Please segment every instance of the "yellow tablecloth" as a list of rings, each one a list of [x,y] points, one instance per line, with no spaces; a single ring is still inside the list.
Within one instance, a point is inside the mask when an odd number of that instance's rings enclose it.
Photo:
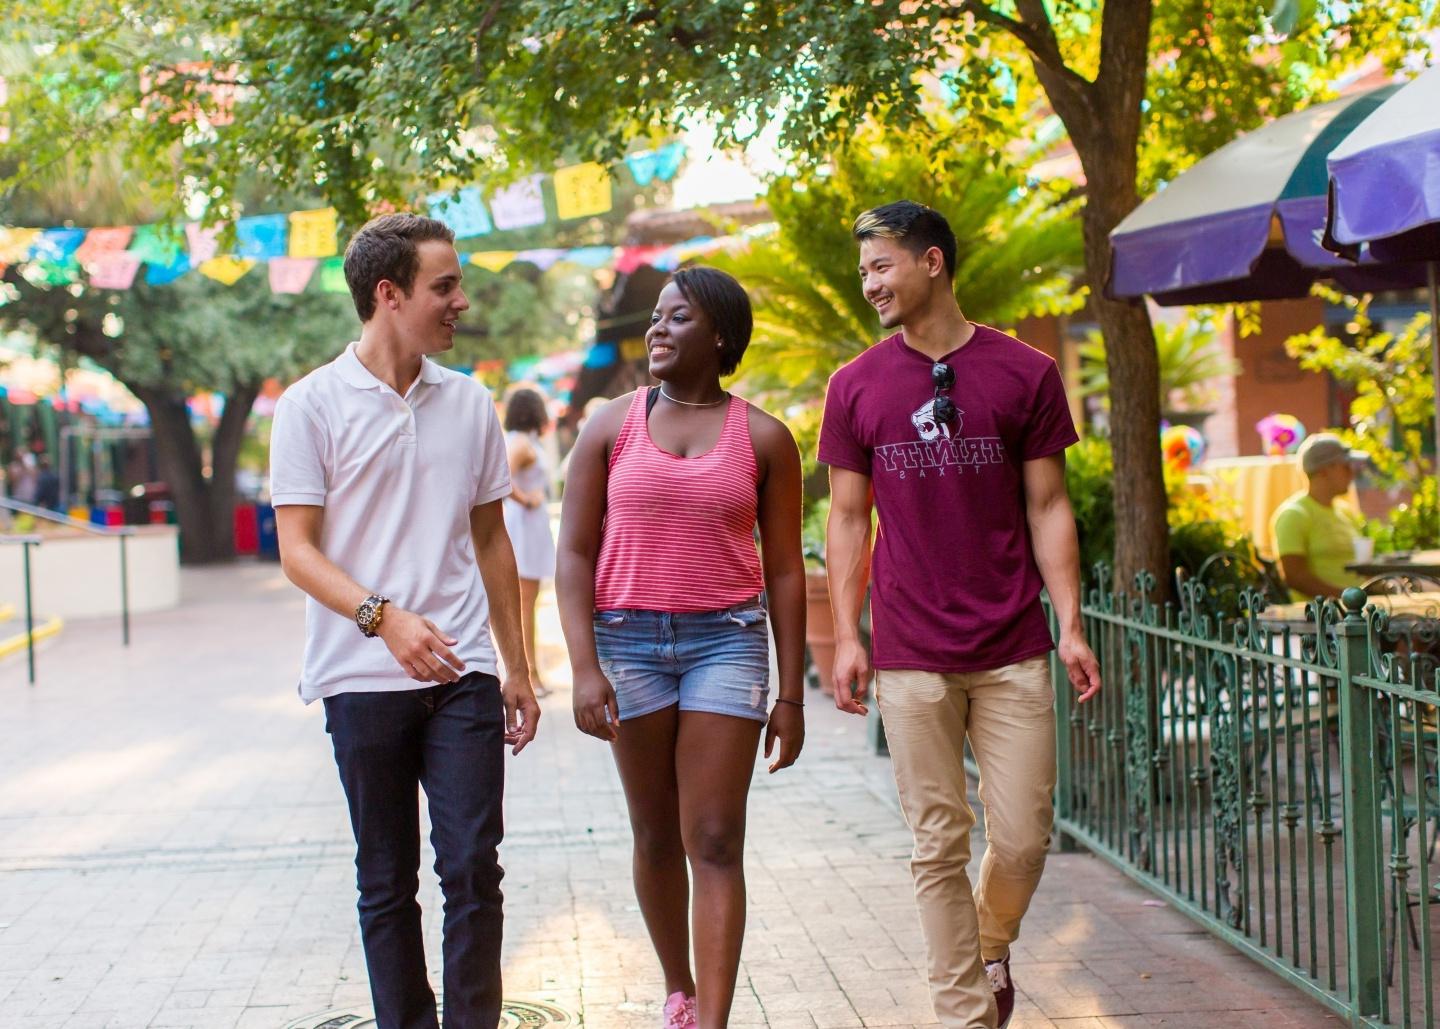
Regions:
[[[1296,456],[1280,457],[1246,457],[1214,459],[1203,463],[1198,471],[1210,479],[1216,491],[1238,504],[1240,525],[1247,531],[1261,555],[1274,559],[1276,555],[1269,523],[1274,511],[1291,495],[1307,488],[1308,483]]]

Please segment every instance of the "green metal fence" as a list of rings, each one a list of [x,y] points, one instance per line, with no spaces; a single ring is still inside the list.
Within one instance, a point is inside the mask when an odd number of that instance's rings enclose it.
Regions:
[[[1437,753],[1440,623],[1435,617],[1387,615],[1354,589],[1339,603],[1310,604],[1304,621],[1280,624],[1265,614],[1263,598],[1249,592],[1221,599],[1195,581],[1182,586],[1179,602],[1161,607],[1150,600],[1154,579],[1142,576],[1130,593],[1112,592],[1102,569],[1082,606],[1085,632],[1101,663],[1107,687],[1094,702],[1079,706],[1057,661],[1053,668],[1060,726],[1057,825],[1062,834],[1109,860],[1229,942],[1360,1026],[1437,1026],[1435,954],[1440,943],[1440,869],[1434,847],[1440,831],[1440,757]]]

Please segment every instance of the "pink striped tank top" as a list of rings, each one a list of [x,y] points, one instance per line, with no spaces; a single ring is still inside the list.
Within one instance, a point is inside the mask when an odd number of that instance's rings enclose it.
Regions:
[[[749,432],[747,402],[731,396],[718,443],[702,456],[682,458],[659,449],[649,434],[646,413],[647,387],[637,391],[610,455],[606,513],[596,571],[595,610],[636,609],[676,613],[721,610],[758,595],[763,588],[763,576],[753,534],[757,518],[758,469]]]

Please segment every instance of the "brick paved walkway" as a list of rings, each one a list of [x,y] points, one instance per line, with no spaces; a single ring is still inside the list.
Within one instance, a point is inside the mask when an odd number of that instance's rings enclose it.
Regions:
[[[23,656],[0,663],[0,1025],[7,1029],[180,1027],[278,1029],[291,1018],[366,1001],[368,994],[355,921],[351,838],[318,707],[302,707],[292,691],[302,637],[302,601],[270,564],[185,572],[182,609],[136,619],[133,647],[123,650],[116,621],[76,622],[39,654],[39,685],[25,686]],[[807,1027],[932,1027],[921,970],[922,952],[906,866],[908,835],[895,809],[887,762],[864,754],[862,724],[812,702],[809,745],[799,766],[781,776],[756,775],[747,861],[752,906],[734,1026]],[[618,782],[605,748],[574,730],[564,690],[549,698],[540,741],[512,764],[507,799],[507,995],[554,1002],[582,1015],[589,1029],[656,1027],[662,987],[628,880],[628,836]],[[1017,1029],[1045,1026],[1321,1026],[1341,1023],[1090,856],[1056,854],[1016,950]],[[438,957],[438,891],[431,878],[422,889],[432,965]],[[552,646],[541,655],[552,682],[563,680],[563,653]]]

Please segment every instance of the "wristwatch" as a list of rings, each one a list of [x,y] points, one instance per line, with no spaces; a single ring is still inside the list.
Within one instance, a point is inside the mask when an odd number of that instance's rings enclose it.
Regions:
[[[358,606],[355,612],[355,620],[362,634],[368,638],[374,638],[377,634],[382,621],[384,605],[391,602],[389,598],[376,594],[372,594],[364,599]]]

